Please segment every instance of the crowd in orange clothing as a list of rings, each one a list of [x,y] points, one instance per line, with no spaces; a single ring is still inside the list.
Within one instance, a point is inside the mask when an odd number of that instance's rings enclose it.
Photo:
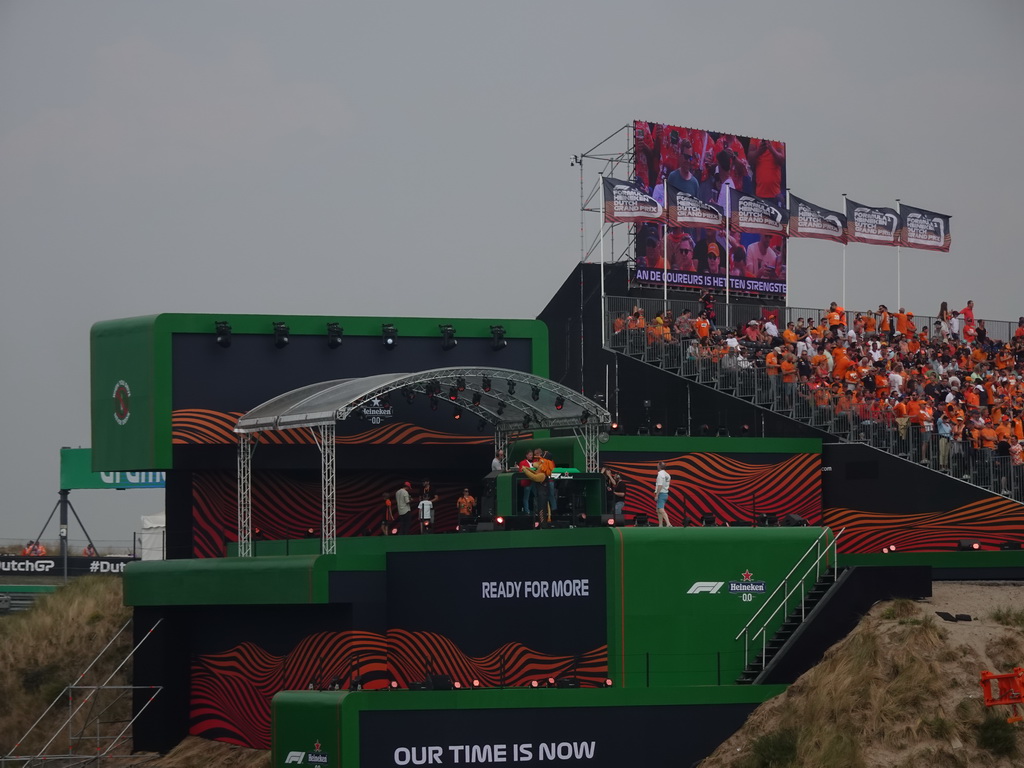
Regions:
[[[973,301],[961,310],[949,311],[944,301],[931,327],[918,327],[913,313],[880,305],[877,312],[855,313],[852,317],[834,302],[818,317],[799,318],[779,328],[773,315],[728,330],[714,327],[714,305],[705,301],[696,318],[687,309],[677,318],[668,312],[646,322],[640,309],[614,319],[613,333],[644,328],[647,344],[670,348],[678,344],[680,360],[710,358],[725,369],[763,371],[778,396],[775,402],[784,410],[802,406],[829,410],[829,415],[857,424],[884,425],[921,440],[932,435],[939,441],[938,457],[922,456],[923,461],[937,458],[940,469],[948,469],[950,455],[959,451],[1008,456],[1016,467],[1024,464],[1024,317],[1019,321],[1011,339],[992,339],[983,321],[975,318]]]
[[[21,556],[44,556],[48,553],[46,547],[39,541],[33,541],[29,540],[21,552]]]

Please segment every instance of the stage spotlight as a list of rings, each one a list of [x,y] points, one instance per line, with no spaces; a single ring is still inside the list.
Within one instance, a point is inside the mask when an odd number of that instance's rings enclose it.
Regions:
[[[504,517],[499,515],[500,516],[495,517],[494,519],[494,523],[498,525],[504,525],[505,520]]]
[[[760,513],[762,514],[757,514],[755,518],[756,526],[761,527],[777,526],[777,518],[775,514]]]
[[[461,690],[463,686],[462,686],[461,682],[457,681],[453,681],[453,689],[456,690]]]
[[[436,399],[437,398],[431,397],[429,403],[430,401],[430,409],[435,412],[438,408],[438,403]]]
[[[701,518],[701,525],[704,527],[717,527],[717,519],[714,513],[702,513]]]
[[[436,395],[441,393],[441,388],[440,384],[437,380],[433,380],[435,381],[430,382],[428,386],[429,387],[428,392],[432,395]]]
[[[482,432],[486,430],[487,423],[485,419],[481,418],[478,423],[477,428],[477,432]]]
[[[720,426],[718,430],[718,437],[729,437],[729,432],[727,426]]]
[[[327,344],[330,349],[335,349],[343,345],[343,329],[338,322],[329,322],[327,325]]]
[[[613,686],[613,682],[611,678],[606,678],[603,683],[604,687],[609,688]]]
[[[581,682],[579,678],[575,677],[561,677],[555,680],[555,687],[562,689],[576,689],[581,687]]]
[[[393,350],[397,344],[398,331],[395,325],[391,323],[382,324],[382,345],[389,350]]]
[[[529,415],[525,415],[523,419],[523,421],[522,425],[524,430],[529,428],[530,424],[530,419]]]
[[[960,539],[956,547],[957,551],[979,551],[981,547],[980,541],[971,539]]]
[[[481,383],[481,387],[484,393],[488,393],[491,391],[492,385],[491,379],[488,377],[483,377]]]
[[[531,680],[529,684],[527,685],[531,688],[536,689],[540,688],[540,682],[537,680]]]
[[[501,325],[495,325],[490,327],[490,330],[492,334],[492,349],[495,351],[499,351],[507,346],[507,342],[505,339],[505,328]]]
[[[443,351],[448,351],[455,348],[459,342],[455,337],[456,332],[451,324],[439,324],[439,328],[441,333],[442,338],[441,347]]]
[[[512,380],[507,380],[508,392],[509,395],[514,395],[516,388],[516,383]]]
[[[473,679],[472,684],[473,689],[477,689],[481,687],[481,681],[478,679]]]
[[[654,430],[655,434],[660,434],[663,432],[664,426],[662,423],[658,422],[657,421],[654,425]]]
[[[554,406],[556,410],[562,410],[565,401],[563,396],[558,396],[555,400]]]
[[[410,387],[404,387],[400,390],[402,395],[406,400],[408,404],[412,404],[415,398],[415,393]]]
[[[458,377],[456,381],[456,386],[458,391],[462,392],[466,390],[466,381],[464,377]]]
[[[896,545],[890,545],[883,547],[882,552],[884,554],[888,554],[896,551]]]
[[[614,515],[608,515],[606,520],[605,521],[607,525],[613,527],[617,524],[615,520]]]
[[[540,388],[537,386],[531,386],[531,397],[534,401],[538,401],[540,397]]]
[[[503,414],[505,410],[505,406],[503,402],[499,402],[499,403],[496,410],[496,414],[499,416],[503,415]]]
[[[782,525],[784,527],[807,527],[808,524],[804,518],[796,514],[792,513],[787,515],[783,518]]]
[[[230,324],[226,321],[216,321],[215,325],[216,333],[216,343],[223,348],[228,348],[231,344],[231,336],[232,332]]]
[[[450,387],[448,396],[450,400],[454,402],[458,399],[458,391],[456,386]]]
[[[279,349],[283,348],[289,344],[289,328],[287,324],[283,322],[273,322],[274,332],[274,345]]]
[[[460,405],[455,405],[453,411],[453,418],[456,420],[460,420],[462,415],[462,409]]]
[[[479,392],[475,392],[472,396],[472,405],[475,407],[479,407],[481,403],[482,397]]]

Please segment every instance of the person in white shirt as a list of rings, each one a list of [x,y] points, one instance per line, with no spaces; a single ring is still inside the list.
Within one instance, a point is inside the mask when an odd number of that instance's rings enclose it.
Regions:
[[[504,471],[503,462],[504,464],[504,450],[499,449],[492,461],[491,470],[493,472],[499,472]]]
[[[663,461],[658,463],[658,472],[656,477],[655,490],[655,497],[658,520],[658,527],[673,527],[669,521],[668,515],[665,508],[667,501],[670,486],[671,478],[665,468],[666,465]]]

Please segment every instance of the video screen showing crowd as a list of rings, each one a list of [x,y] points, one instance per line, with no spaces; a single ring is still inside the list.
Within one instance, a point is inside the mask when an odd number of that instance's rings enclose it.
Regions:
[[[786,183],[786,143],[658,123],[634,122],[635,182],[665,209],[667,224],[652,222],[637,223],[635,279],[643,283],[725,290],[727,275],[733,288],[755,294],[781,296],[786,292],[786,241],[782,234]],[[728,227],[725,221],[742,196],[744,201],[753,199],[766,213],[762,226]]]

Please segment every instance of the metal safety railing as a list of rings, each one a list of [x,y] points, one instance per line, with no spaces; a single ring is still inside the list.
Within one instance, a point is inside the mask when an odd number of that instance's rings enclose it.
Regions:
[[[783,621],[791,609],[799,609],[799,623],[806,621],[806,607],[807,585],[809,581],[812,587],[817,584],[825,573],[837,573],[837,543],[845,528],[828,541],[832,531],[825,529],[812,544],[733,640],[739,641],[742,637],[744,644],[744,666],[750,666],[750,646],[760,638],[762,660],[767,655],[768,629],[776,623],[781,612]],[[756,626],[760,616],[767,611],[771,611],[755,630],[751,631],[752,627]],[[797,596],[797,601],[790,602]]]

